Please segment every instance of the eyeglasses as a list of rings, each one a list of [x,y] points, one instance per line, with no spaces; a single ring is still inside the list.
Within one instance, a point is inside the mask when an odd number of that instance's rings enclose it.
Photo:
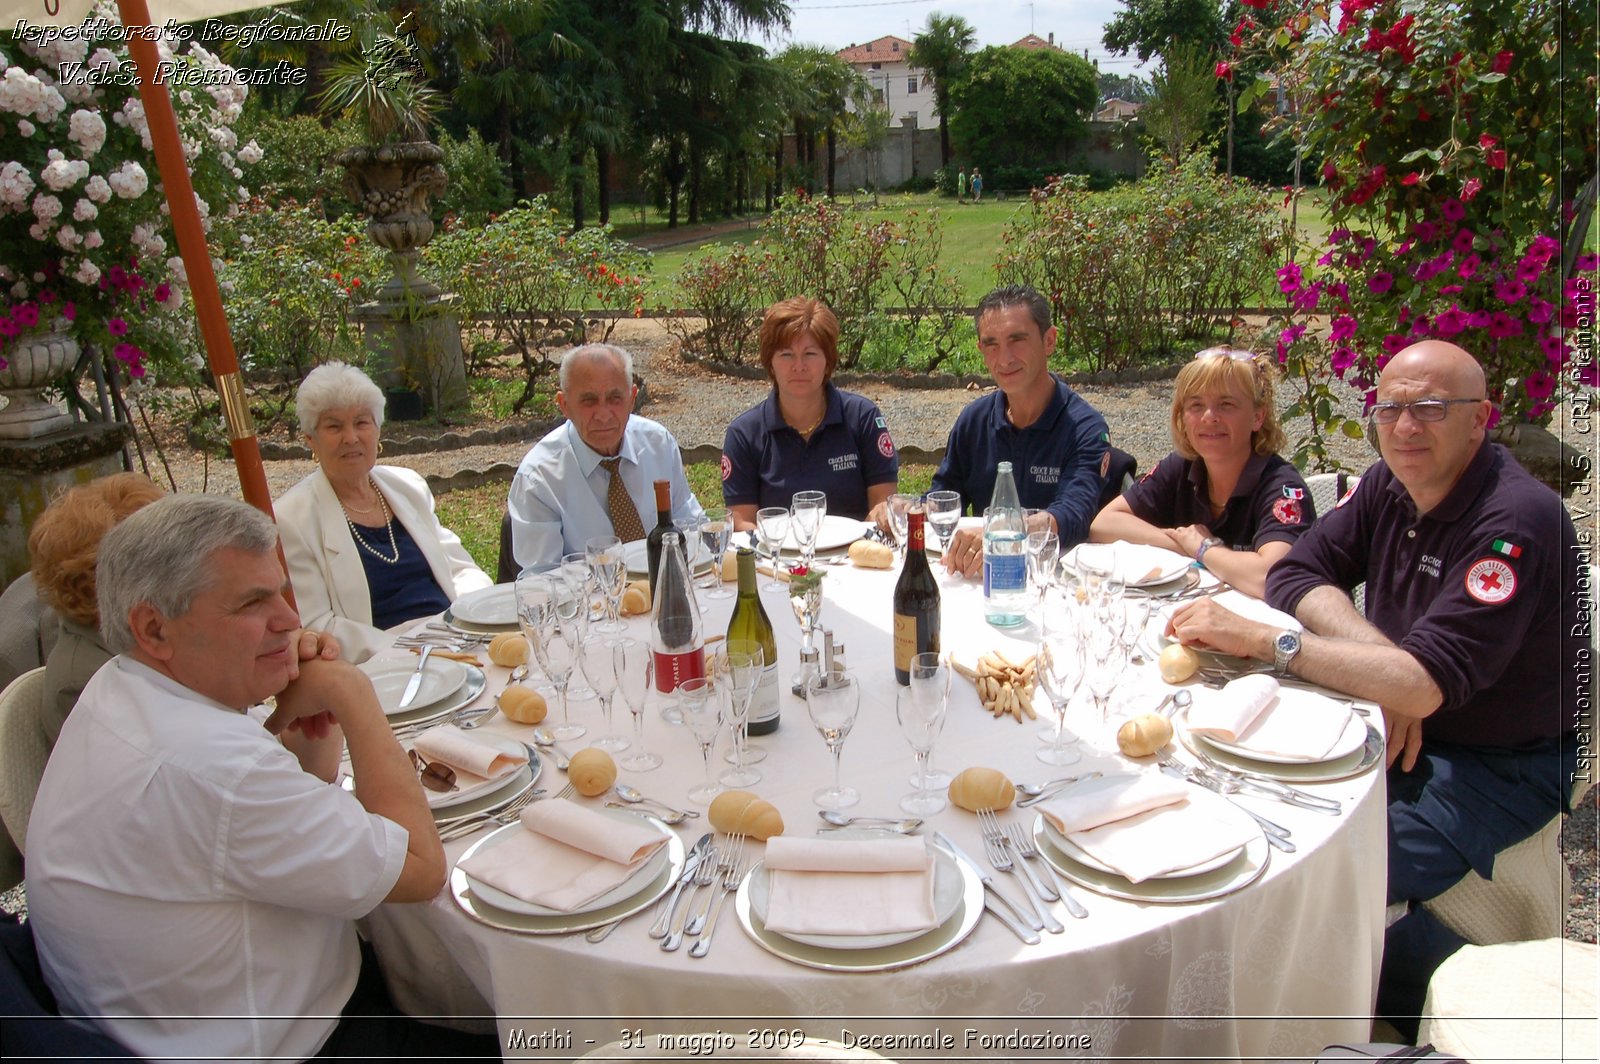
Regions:
[[[1241,351],[1228,348],[1212,348],[1201,352],[1195,356],[1196,360],[1202,359],[1227,357],[1233,361],[1255,363],[1258,357],[1253,353],[1248,351]]]
[[[1423,399],[1405,403],[1395,402],[1385,402],[1376,404],[1369,413],[1370,419],[1377,424],[1388,425],[1396,423],[1403,411],[1409,411],[1416,421],[1428,423],[1444,421],[1450,406],[1460,404],[1474,404],[1483,402],[1483,398],[1456,398],[1452,399]]]

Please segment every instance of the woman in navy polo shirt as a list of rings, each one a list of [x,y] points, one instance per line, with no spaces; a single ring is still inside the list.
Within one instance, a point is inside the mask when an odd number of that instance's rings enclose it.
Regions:
[[[1091,542],[1127,541],[1157,545],[1188,555],[1240,591],[1262,598],[1267,572],[1316,518],[1308,489],[1297,470],[1276,453],[1286,440],[1275,410],[1272,376],[1276,367],[1248,352],[1215,347],[1197,355],[1177,376],[1171,411],[1171,429],[1176,449],[1131,489],[1101,510],[1091,525]]]
[[[818,489],[827,495],[827,513],[861,519],[896,491],[899,459],[880,409],[868,398],[838,389],[829,381],[837,362],[838,319],[826,305],[814,299],[797,297],[778,302],[767,309],[759,335],[760,359],[774,385],[767,399],[738,416],[726,430],[721,467],[724,499],[738,530],[753,528],[758,508],[789,505],[795,492]]]

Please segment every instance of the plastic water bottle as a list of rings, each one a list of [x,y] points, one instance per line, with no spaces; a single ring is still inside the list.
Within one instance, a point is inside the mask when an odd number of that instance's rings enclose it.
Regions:
[[[983,566],[985,617],[989,624],[1004,627],[1016,626],[1025,620],[1027,607],[1026,534],[1024,518],[1010,462],[999,462],[991,505],[985,510]]]

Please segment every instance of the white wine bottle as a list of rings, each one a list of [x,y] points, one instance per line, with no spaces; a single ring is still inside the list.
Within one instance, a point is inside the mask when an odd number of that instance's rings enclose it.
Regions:
[[[754,735],[768,734],[778,729],[780,710],[778,692],[779,673],[774,629],[757,593],[754,551],[741,547],[737,553],[738,579],[738,594],[727,630],[728,645],[732,646],[735,640],[747,640],[760,644],[763,654],[763,666],[759,683],[751,702],[748,720],[748,733]]]

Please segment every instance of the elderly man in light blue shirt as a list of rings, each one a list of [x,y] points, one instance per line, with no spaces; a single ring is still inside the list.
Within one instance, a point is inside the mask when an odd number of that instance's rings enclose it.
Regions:
[[[568,420],[544,436],[523,459],[513,480],[508,499],[514,555],[520,568],[558,563],[563,554],[582,551],[590,538],[615,534],[626,542],[643,536],[656,522],[653,481],[666,479],[671,485],[673,523],[686,532],[704,522],[704,512],[688,486],[678,443],[669,431],[656,422],[632,414],[635,395],[631,356],[619,346],[592,343],[569,350],[561,359],[557,404]],[[627,498],[612,489],[612,477],[619,478]]]

